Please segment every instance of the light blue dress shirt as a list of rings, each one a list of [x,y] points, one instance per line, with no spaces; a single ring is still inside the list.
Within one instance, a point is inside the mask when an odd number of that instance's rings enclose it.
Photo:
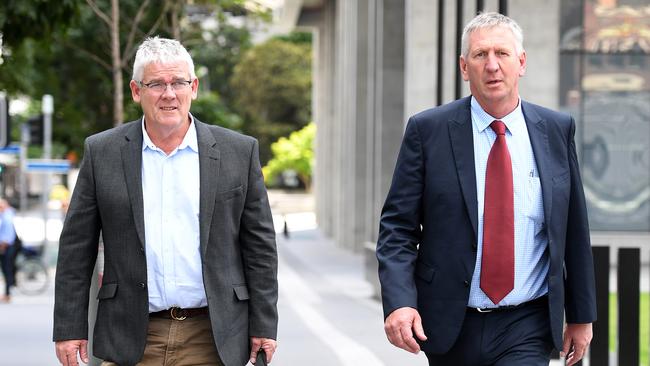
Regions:
[[[13,245],[16,239],[16,233],[14,225],[15,210],[9,206],[5,211],[0,214],[0,242],[8,243],[8,245]]]
[[[207,306],[201,263],[199,229],[199,206],[200,176],[197,134],[193,118],[190,115],[190,126],[181,144],[168,155],[153,144],[146,131],[143,117],[142,128],[143,134],[142,157],[142,180],[149,303],[149,311],[154,312],[174,307],[193,308]]]
[[[471,284],[468,306],[482,308],[493,308],[497,306],[515,305],[532,300],[547,293],[548,289],[546,279],[549,267],[549,259],[547,250],[548,242],[545,227],[541,186],[537,168],[520,102],[515,110],[501,119],[507,126],[506,139],[512,162],[514,197],[514,218],[515,272],[514,289],[495,306],[480,288],[480,279],[482,252],[484,212],[485,178],[488,155],[497,135],[489,126],[496,119],[485,112],[473,96],[471,102],[471,109],[475,166],[477,183],[478,213],[478,242],[476,264]]]

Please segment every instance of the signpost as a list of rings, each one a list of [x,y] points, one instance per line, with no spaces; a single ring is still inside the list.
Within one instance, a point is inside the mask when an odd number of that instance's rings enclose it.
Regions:
[[[39,173],[52,174],[50,173],[66,174],[70,170],[71,166],[69,161],[64,159],[28,159],[26,165],[26,171],[30,173]]]

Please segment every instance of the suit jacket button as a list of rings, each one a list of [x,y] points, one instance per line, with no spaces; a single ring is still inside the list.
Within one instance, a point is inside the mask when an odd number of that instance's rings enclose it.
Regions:
[[[476,253],[477,249],[477,243],[474,242],[472,245],[472,247],[473,251],[475,251]]]
[[[469,287],[470,284],[469,281],[465,280],[464,282],[463,280],[463,283],[465,287]]]
[[[146,284],[142,282],[138,285],[140,285],[140,287],[144,289],[146,286]]]

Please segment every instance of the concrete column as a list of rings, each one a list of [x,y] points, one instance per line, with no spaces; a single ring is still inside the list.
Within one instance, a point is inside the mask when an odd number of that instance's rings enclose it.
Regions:
[[[339,245],[353,250],[358,248],[354,235],[358,222],[363,220],[357,216],[357,203],[355,199],[355,190],[359,182],[354,180],[355,172],[357,166],[355,156],[356,152],[357,128],[356,111],[357,107],[356,98],[356,88],[354,82],[357,78],[357,2],[339,2],[336,11],[336,46],[338,51],[336,63],[336,98],[334,126],[336,139],[338,141],[331,153],[337,163],[333,175],[335,186],[334,206],[335,218],[334,238]]]
[[[524,47],[527,53],[527,68],[526,75],[519,81],[520,93],[523,99],[554,109],[559,108],[559,100],[558,96],[559,90],[559,56],[560,34],[560,0],[551,0],[543,2],[533,2],[522,0],[510,0],[509,5],[509,16],[519,23],[523,30],[524,38]]]
[[[443,43],[442,50],[443,54],[443,61],[442,94],[442,103],[444,104],[455,100],[455,79],[457,74],[458,62],[458,54],[456,50],[456,1],[444,1],[444,16]]]
[[[439,51],[437,46],[438,16],[438,3],[428,0],[407,0],[405,13],[405,109],[404,121],[407,121],[408,117],[420,111],[435,106],[436,100],[437,71],[436,67],[437,55]]]
[[[375,149],[374,153],[375,161],[375,201],[377,205],[374,211],[375,217],[379,217],[380,212],[391,182],[395,164],[404,129],[404,57],[405,25],[405,5],[403,0],[376,0],[375,17],[376,30],[375,47],[375,76],[376,80],[374,108],[375,134]]]
[[[315,51],[314,64],[313,112],[317,130],[315,153],[316,157],[316,165],[314,177],[314,188],[316,204],[317,223],[325,235],[331,236],[333,231],[333,210],[332,197],[334,193],[331,175],[335,162],[327,156],[332,152],[334,137],[332,123],[334,116],[333,110],[334,82],[334,63],[336,52],[334,33],[335,29],[334,25],[336,2],[332,0],[325,3],[312,23],[316,31],[314,47]]]
[[[404,129],[405,77],[405,4],[403,0],[369,0],[369,56],[369,70],[372,70],[370,86],[372,95],[368,116],[369,125],[372,129],[373,143],[370,153],[373,185],[371,196],[372,208],[369,214],[374,220],[377,229],[381,209],[390,185],[395,164]],[[378,288],[377,269],[374,247],[377,237],[377,230],[375,230],[364,248],[366,260],[366,278]]]

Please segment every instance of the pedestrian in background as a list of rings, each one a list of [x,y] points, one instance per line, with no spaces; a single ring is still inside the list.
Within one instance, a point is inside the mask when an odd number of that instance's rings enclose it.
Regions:
[[[145,117],[90,137],[86,140],[83,160],[61,234],[55,286],[54,338],[58,360],[65,366],[78,365],[78,356],[87,363],[88,295],[101,232],[104,244],[104,269],[93,339],[94,355],[104,360],[103,365],[244,365],[262,350],[270,363],[276,347],[278,286],[275,233],[259,161],[257,140],[229,130],[201,122],[189,113],[191,101],[197,97],[198,83],[191,56],[178,41],[156,37],[146,39],[137,49],[130,86],[133,100],[141,105]]]
[[[409,120],[396,165],[392,183],[382,211],[377,249],[386,334],[391,344],[414,353],[424,350],[430,365],[466,366],[495,365],[549,365],[552,348],[567,356],[567,365],[573,365],[582,358],[592,338],[592,324],[596,319],[594,275],[586,207],[574,142],[575,124],[572,117],[524,101],[519,97],[518,80],[525,74],[526,62],[522,31],[513,19],[497,13],[483,13],[471,20],[464,29],[459,63],[464,80],[469,81],[471,96],[414,115]]]
[[[14,223],[15,210],[9,204],[5,199],[0,199],[0,264],[5,283],[5,292],[3,296],[0,296],[0,303],[9,303],[11,300],[11,289],[15,284],[15,263],[16,257],[20,248],[16,245],[16,233]]]

